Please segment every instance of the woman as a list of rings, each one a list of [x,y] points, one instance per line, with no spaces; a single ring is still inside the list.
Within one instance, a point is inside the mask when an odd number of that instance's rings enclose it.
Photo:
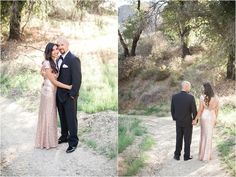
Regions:
[[[56,63],[56,59],[58,58],[58,54],[59,52],[56,44],[50,43],[48,43],[45,49],[44,56],[45,54],[45,59],[43,62],[43,67],[45,71],[45,76],[43,84],[41,90],[41,97],[39,111],[37,128],[36,137],[35,147],[40,148],[45,148],[47,149],[58,146],[57,127],[57,122],[56,99],[56,87],[59,87],[70,90],[72,86],[66,85],[57,81],[58,71]]]
[[[201,116],[200,124],[201,126],[201,133],[199,149],[199,160],[203,161],[207,161],[211,160],[212,156],[212,143],[213,129],[216,123],[216,121],[218,114],[219,106],[219,102],[218,98],[214,93],[210,83],[204,83],[203,86],[203,93],[205,94],[200,97],[200,103],[198,113],[194,122],[195,125],[196,123]]]

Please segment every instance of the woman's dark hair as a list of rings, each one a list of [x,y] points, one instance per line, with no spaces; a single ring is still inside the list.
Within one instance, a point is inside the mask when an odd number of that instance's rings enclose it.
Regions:
[[[203,84],[205,97],[204,96],[204,101],[207,107],[208,106],[209,106],[210,101],[213,96],[214,98],[214,92],[209,82],[207,82]]]
[[[48,60],[52,69],[53,74],[54,73],[58,73],[58,71],[55,63],[51,57],[53,49],[53,48],[56,44],[49,42],[46,46],[44,54],[45,56],[45,60]]]

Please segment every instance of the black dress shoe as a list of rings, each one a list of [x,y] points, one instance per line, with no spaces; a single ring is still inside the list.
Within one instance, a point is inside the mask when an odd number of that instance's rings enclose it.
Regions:
[[[67,153],[71,153],[71,152],[75,151],[76,147],[69,146],[66,151]]]
[[[67,141],[69,140],[65,140],[59,139],[58,142],[58,144],[65,143],[69,142]]]
[[[190,157],[184,158],[184,161],[190,160],[194,157],[191,156]]]
[[[180,157],[178,156],[174,156],[175,161],[176,160],[180,160]]]

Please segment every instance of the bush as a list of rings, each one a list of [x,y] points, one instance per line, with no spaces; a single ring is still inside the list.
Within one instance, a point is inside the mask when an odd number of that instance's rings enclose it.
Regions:
[[[139,73],[140,73],[141,69],[142,71],[145,65],[145,60],[144,62],[141,58],[135,57],[130,57],[132,58],[127,58],[124,60],[119,60],[118,71],[119,75],[119,79],[120,81],[122,80],[126,80],[130,78],[130,77],[134,77]]]
[[[172,72],[170,78],[170,86],[173,87],[180,85],[180,81],[183,80],[183,75],[181,73],[177,72]]]
[[[164,80],[170,76],[170,73],[169,69],[163,69],[155,68],[151,68],[153,69],[145,70],[142,72],[142,79],[145,80],[150,80],[151,78],[156,81],[160,81]]]

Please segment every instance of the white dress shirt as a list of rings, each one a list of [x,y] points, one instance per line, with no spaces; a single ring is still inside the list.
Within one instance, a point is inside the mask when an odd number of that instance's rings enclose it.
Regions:
[[[58,66],[59,70],[60,70],[62,62],[64,61],[60,58],[58,62]],[[64,59],[67,54],[68,54],[69,50],[60,56]]]

